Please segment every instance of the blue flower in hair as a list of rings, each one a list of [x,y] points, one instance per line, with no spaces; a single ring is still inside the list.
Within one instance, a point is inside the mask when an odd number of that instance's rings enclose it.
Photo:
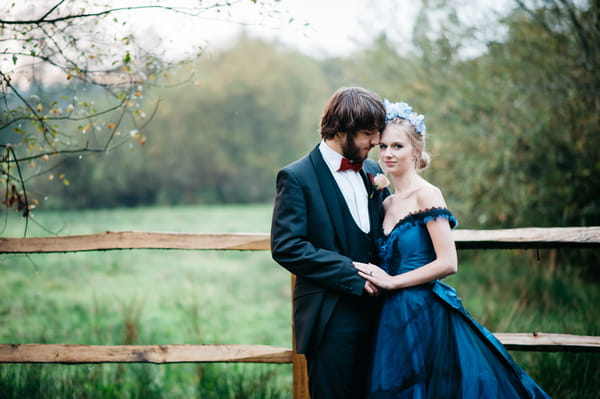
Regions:
[[[404,102],[390,103],[386,98],[383,101],[386,111],[386,122],[390,121],[394,119],[399,118],[407,120],[415,128],[416,132],[422,135],[426,135],[426,127],[424,121],[424,115],[413,112],[411,106]]]

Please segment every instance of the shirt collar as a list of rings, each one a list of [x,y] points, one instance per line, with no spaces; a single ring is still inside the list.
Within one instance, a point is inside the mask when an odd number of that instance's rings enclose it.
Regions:
[[[319,145],[319,149],[323,158],[328,166],[332,172],[337,172],[341,164],[343,156],[334,150],[326,143],[324,138]]]

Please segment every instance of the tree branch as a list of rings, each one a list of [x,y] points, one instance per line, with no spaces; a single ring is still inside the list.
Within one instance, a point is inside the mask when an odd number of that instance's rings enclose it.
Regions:
[[[50,19],[47,19],[48,15],[56,9],[64,0],[61,0],[61,2],[55,6],[41,18],[25,20],[12,20],[0,19],[0,24],[13,25],[28,25],[55,24],[61,22],[83,18],[94,18],[118,12],[127,11],[146,9],[160,9],[184,15],[193,16],[198,16],[202,13],[212,9],[231,5],[241,2],[239,1],[232,1],[225,3],[218,3],[202,8],[188,8],[188,10],[198,10],[196,11],[185,11],[185,8],[181,7],[175,7],[159,5],[149,5],[141,6],[121,7],[113,8],[106,10],[90,13],[72,14]]]
[[[596,66],[593,63],[593,58],[591,48],[586,37],[584,28],[583,27],[578,19],[576,14],[574,10],[575,6],[571,3],[566,0],[561,0],[561,2],[564,6],[575,31],[581,45],[583,51],[591,65],[587,65],[588,68],[592,68]]]
[[[56,4],[45,14],[41,17],[42,20],[46,18],[47,17],[62,4],[63,4],[65,0],[61,0]]]
[[[515,0],[518,6],[522,9],[533,19],[537,22],[547,31],[552,34],[554,34],[553,30],[550,27],[547,23],[536,14],[534,10],[530,9],[522,0]]]
[[[23,198],[21,201],[21,195],[17,193],[19,203],[18,206],[18,210],[23,210],[23,217],[27,218],[30,212],[29,208],[29,204],[26,187],[25,186],[25,182],[21,170],[19,162],[14,162],[16,166],[18,175],[18,180],[21,186],[23,194],[22,193]],[[15,160],[17,159],[16,154],[12,146],[5,146],[5,147]],[[7,190],[9,183],[7,178]]]
[[[30,104],[10,82],[10,79],[0,70],[0,75],[5,83],[15,94],[32,113],[34,116],[34,118],[30,118],[41,124],[42,130],[43,135],[46,142],[50,147],[54,147],[54,144],[48,139],[47,134],[49,130],[45,122],[43,117],[38,114],[37,112]]]
[[[86,152],[99,153],[103,153],[108,150],[104,148],[89,148],[86,143],[86,146],[81,148],[73,149],[67,149],[52,151],[41,152],[37,154],[20,158],[13,157],[12,161],[11,159],[7,160],[6,163],[13,163],[18,164],[22,162],[38,159],[45,156],[52,156],[66,154],[74,154]],[[0,148],[8,148],[12,149],[12,146],[5,144],[0,144]]]

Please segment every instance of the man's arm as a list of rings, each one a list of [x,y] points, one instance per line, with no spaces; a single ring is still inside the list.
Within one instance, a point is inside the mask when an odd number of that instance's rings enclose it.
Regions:
[[[295,274],[312,280],[325,287],[357,295],[361,295],[365,286],[365,280],[358,276],[351,259],[334,251],[316,247],[308,238],[308,211],[305,197],[301,187],[294,175],[289,171],[284,169],[277,174],[277,189],[271,231],[271,250],[273,259],[286,269]]]

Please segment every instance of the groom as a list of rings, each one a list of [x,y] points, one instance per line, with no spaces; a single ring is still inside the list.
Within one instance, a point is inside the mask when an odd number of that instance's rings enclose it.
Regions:
[[[358,87],[337,89],[326,105],[321,120],[320,129],[322,140],[309,154],[279,171],[271,232],[271,248],[273,259],[296,276],[294,296],[294,314],[296,351],[306,355],[311,399],[338,398],[364,398],[369,371],[371,346],[379,309],[376,287],[358,275],[351,261],[376,263],[376,245],[381,223],[381,202],[389,191],[376,189],[371,178],[382,171],[376,162],[367,159],[370,149],[379,143],[379,134],[384,129],[385,110],[382,102],[374,92]]]

